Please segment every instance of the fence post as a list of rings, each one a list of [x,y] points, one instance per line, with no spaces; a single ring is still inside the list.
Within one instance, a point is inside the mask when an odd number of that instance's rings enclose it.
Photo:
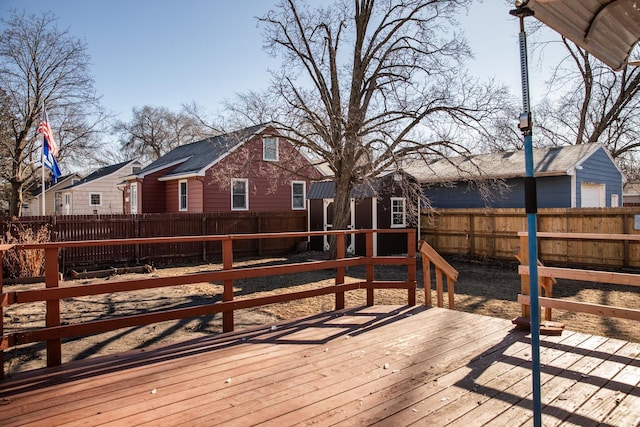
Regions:
[[[207,222],[206,214],[202,214],[201,224],[201,235],[203,236],[207,235],[206,220]],[[205,262],[207,261],[207,250],[206,252],[207,243],[204,239],[202,242],[202,261]]]
[[[228,236],[222,243],[223,270],[228,271],[233,270],[233,253],[232,240]],[[232,332],[234,329],[234,314],[233,310],[223,312],[223,332]],[[233,300],[233,279],[224,280],[223,299],[224,302],[231,301]]]
[[[46,288],[55,288],[59,287],[59,278],[58,263],[59,247],[47,247],[45,250],[45,280]],[[61,349],[61,338],[47,339],[47,367],[57,366],[61,365],[62,360]],[[46,305],[46,327],[60,326],[60,299],[47,300]]]

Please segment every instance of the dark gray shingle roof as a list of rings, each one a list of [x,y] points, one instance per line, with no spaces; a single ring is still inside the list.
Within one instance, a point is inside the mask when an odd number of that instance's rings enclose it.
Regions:
[[[65,188],[72,188],[98,179],[112,174],[123,168],[134,161],[130,160],[116,164],[103,167],[95,171],[79,181]]]
[[[243,129],[238,131],[212,137],[177,147],[139,171],[136,175],[143,175],[148,172],[159,170],[174,164],[181,163],[164,177],[168,177],[199,172],[204,168],[211,164],[228,152],[232,148],[240,143],[245,141],[266,125],[261,124]]]

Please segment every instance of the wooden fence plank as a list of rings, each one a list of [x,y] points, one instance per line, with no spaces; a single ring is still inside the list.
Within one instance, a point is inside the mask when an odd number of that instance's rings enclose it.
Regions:
[[[541,239],[538,246],[538,257],[547,265],[564,265],[576,267],[640,268],[640,230],[634,228],[634,219],[639,213],[638,208],[557,208],[557,209],[538,209],[538,235]],[[436,210],[422,209],[421,214],[419,239],[426,241],[439,253],[445,255],[463,255],[477,257],[512,260],[514,251],[519,247],[518,233],[526,230],[526,214],[524,209],[440,209]],[[554,232],[570,233],[567,238],[557,239],[542,238],[545,234]],[[589,241],[577,240],[589,235],[604,234],[612,237]],[[626,240],[620,240],[617,236],[626,236]]]
[[[43,226],[49,227],[52,241],[64,242],[75,241],[93,241],[102,242],[106,240],[180,236],[200,236],[209,234],[246,234],[268,232],[302,232],[307,230],[307,212],[271,213],[235,213],[107,215],[84,215],[11,218],[5,217],[0,218],[0,234],[15,233],[22,228],[37,228]],[[134,265],[142,263],[158,265],[173,263],[193,263],[222,258],[222,248],[219,242],[203,242],[197,238],[189,242],[169,242],[151,245],[86,245],[64,248],[61,252],[61,263],[63,271],[79,267],[89,268]],[[233,251],[238,256],[278,255],[291,252],[301,240],[300,236],[265,241],[259,245],[257,240],[238,242]]]

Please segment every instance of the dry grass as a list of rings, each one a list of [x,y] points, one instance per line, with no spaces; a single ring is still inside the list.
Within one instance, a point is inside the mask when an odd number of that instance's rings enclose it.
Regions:
[[[44,250],[21,250],[11,249],[5,253],[3,262],[10,277],[36,277],[44,274]],[[23,244],[44,243],[50,241],[50,231],[48,226],[44,225],[35,230],[21,225],[13,225],[11,231],[7,231],[5,237],[1,240],[6,244]]]

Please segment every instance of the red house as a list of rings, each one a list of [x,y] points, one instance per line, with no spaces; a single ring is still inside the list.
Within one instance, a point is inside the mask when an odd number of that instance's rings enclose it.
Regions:
[[[238,211],[249,212],[282,212],[307,209],[306,193],[311,181],[322,177],[320,171],[302,154],[270,125],[259,125],[220,135],[178,147],[134,174],[125,178],[124,193],[125,213],[175,213],[228,212]]]

